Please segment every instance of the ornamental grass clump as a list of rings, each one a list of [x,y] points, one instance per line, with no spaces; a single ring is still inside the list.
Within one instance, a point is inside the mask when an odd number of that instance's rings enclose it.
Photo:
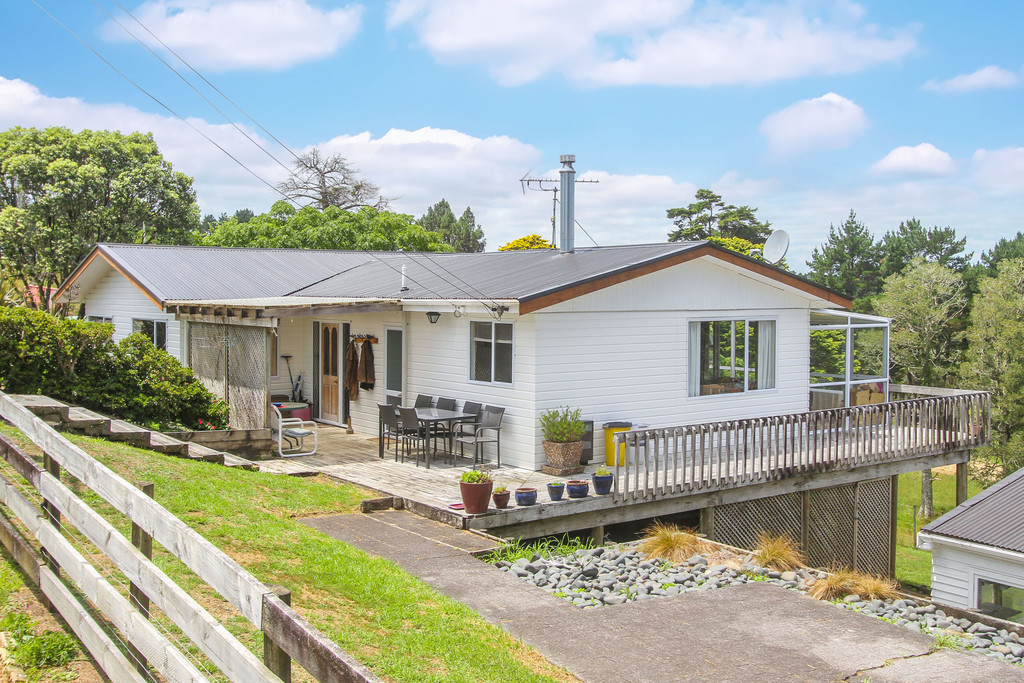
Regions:
[[[553,443],[573,443],[581,441],[586,431],[586,425],[581,419],[581,408],[572,409],[567,406],[563,408],[547,410],[541,414],[539,420],[544,440]]]
[[[758,563],[763,567],[780,571],[790,571],[806,565],[806,560],[797,543],[787,534],[774,536],[762,531],[757,538],[754,549],[754,556]]]
[[[649,558],[663,558],[673,562],[682,562],[696,554],[707,554],[718,550],[715,546],[699,536],[695,529],[682,529],[675,525],[656,522],[643,530],[643,537],[637,549]]]
[[[834,601],[842,599],[849,595],[857,595],[863,600],[879,599],[884,600],[895,599],[899,597],[896,584],[893,580],[860,572],[856,570],[844,567],[835,567],[830,569],[825,578],[817,580],[810,588],[809,593],[812,597],[822,600]]]

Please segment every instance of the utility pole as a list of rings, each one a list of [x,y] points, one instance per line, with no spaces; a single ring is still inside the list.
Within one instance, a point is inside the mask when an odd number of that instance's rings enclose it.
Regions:
[[[557,246],[556,242],[557,230],[556,221],[558,201],[557,197],[559,190],[560,179],[528,178],[530,171],[528,171],[520,180],[523,193],[526,194],[527,190],[551,192],[553,196],[552,214],[551,219],[552,237],[551,242],[552,246]],[[599,183],[599,180],[575,179],[575,183]]]

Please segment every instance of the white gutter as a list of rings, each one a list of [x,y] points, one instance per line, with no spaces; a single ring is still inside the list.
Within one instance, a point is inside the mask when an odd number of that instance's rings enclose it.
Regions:
[[[1024,553],[978,543],[922,531],[918,533],[916,547],[921,550],[932,551],[935,544],[943,545],[964,550],[968,550],[983,555],[1024,565]]]

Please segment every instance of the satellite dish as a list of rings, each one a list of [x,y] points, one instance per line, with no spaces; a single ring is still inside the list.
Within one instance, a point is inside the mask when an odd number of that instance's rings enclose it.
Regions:
[[[787,232],[781,229],[773,232],[768,238],[763,247],[763,256],[766,261],[773,265],[777,265],[785,256],[788,250],[790,243],[790,239]]]

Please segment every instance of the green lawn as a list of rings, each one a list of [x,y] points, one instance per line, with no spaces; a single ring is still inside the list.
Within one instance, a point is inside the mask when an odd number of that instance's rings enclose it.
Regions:
[[[310,515],[353,512],[364,495],[359,489],[322,478],[304,479],[249,472],[170,457],[86,437],[70,437],[86,451],[130,481],[153,480],[156,500],[232,557],[261,580],[290,587],[295,608],[342,647],[384,679],[396,681],[531,681],[576,680],[466,607],[442,595],[388,561],[368,555],[351,546],[332,539],[298,522],[299,518]],[[176,560],[158,548],[154,560],[255,652],[262,654],[262,636]],[[125,532],[128,524],[94,496],[78,492]],[[311,679],[296,667],[296,681]],[[11,477],[13,472],[4,464],[4,476]]]
[[[916,549],[913,528],[913,506],[918,505],[917,524],[918,531],[927,523],[955,507],[955,475],[950,467],[947,471],[933,470],[933,503],[935,515],[927,520],[923,519],[920,512],[921,490],[921,476],[918,472],[903,474],[899,478],[897,521],[896,578],[902,583],[930,589],[931,581],[931,552]],[[968,481],[968,493],[969,497],[979,493],[982,488],[973,481]]]

